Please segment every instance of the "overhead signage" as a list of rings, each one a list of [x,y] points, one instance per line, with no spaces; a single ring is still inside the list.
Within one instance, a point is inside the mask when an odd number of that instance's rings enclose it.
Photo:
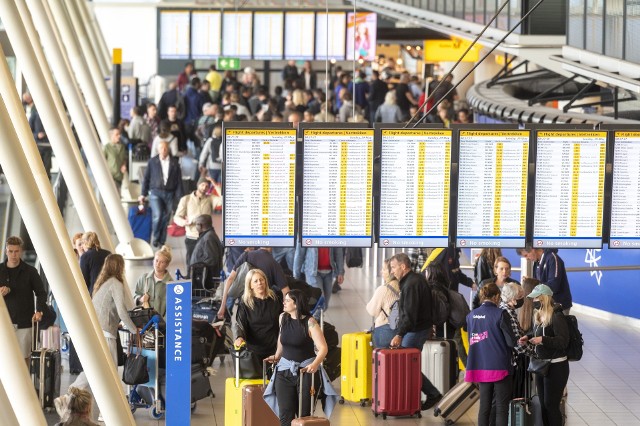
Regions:
[[[304,60],[314,60],[315,13],[311,12],[287,12],[285,15],[285,59]]]
[[[509,130],[491,131],[461,130],[459,136],[459,170],[456,245],[460,247],[478,247],[485,248],[524,247],[526,235],[527,191],[530,134],[529,130]]]
[[[374,130],[370,129],[303,129],[303,142],[304,146],[303,171],[302,245],[308,247],[317,246],[370,247],[372,240],[372,174]]]
[[[166,380],[165,393],[166,425],[185,424],[185,419],[190,419],[191,413],[191,342],[192,336],[191,303],[192,285],[191,281],[178,281],[166,283],[166,325],[167,325],[165,342],[166,358]]]
[[[254,12],[253,52],[254,50],[253,58],[257,60],[280,60],[283,58],[284,46],[284,22],[283,12]]]
[[[346,14],[343,12],[330,12],[328,15],[319,11],[316,15],[316,47],[315,56],[316,60],[324,60],[328,59],[341,60],[345,60],[346,50]]]
[[[160,38],[160,59],[189,59],[189,48],[190,20],[189,11],[168,11],[164,10],[160,12],[160,28],[162,29],[159,34]]]
[[[221,13],[214,11],[192,11],[191,34],[191,57],[194,59],[210,59],[219,57],[221,54]]]
[[[615,131],[614,136],[613,171],[609,248],[640,248],[640,131]]]
[[[423,52],[425,62],[441,62],[445,61],[450,62],[454,62],[458,61],[464,52],[468,49],[471,44],[470,41],[462,39],[455,39],[451,40],[425,40]],[[466,55],[462,58],[462,62],[478,62],[479,58],[480,48],[478,45],[472,47]]]
[[[225,165],[224,174],[224,242],[226,246],[261,246],[294,247],[296,135],[296,130],[289,128],[224,128]]]
[[[452,131],[447,129],[381,129],[381,179],[379,231],[379,245],[385,247],[448,247],[449,223],[450,176]]]
[[[537,131],[535,199],[533,241],[534,248],[600,248],[602,244],[602,232],[607,131]]]
[[[217,60],[217,70],[239,70],[241,67],[241,62],[240,58],[223,57],[219,57]]]
[[[243,59],[251,59],[252,55],[252,42],[253,38],[252,33],[252,12],[224,12],[223,19],[222,55],[228,57],[235,57]]]

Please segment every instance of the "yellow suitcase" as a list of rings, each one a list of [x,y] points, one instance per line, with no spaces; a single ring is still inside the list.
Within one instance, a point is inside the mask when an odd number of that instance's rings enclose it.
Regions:
[[[465,352],[466,353],[468,354],[469,346],[469,341],[468,332],[461,328],[460,330],[461,332],[461,338]],[[460,358],[458,358],[458,360],[459,366],[461,371],[465,371],[465,367]]]
[[[362,332],[345,334],[342,337],[341,370],[341,398],[339,402],[342,403],[346,400],[360,403],[361,406],[365,406],[372,397],[372,355],[373,351],[370,333]]]
[[[242,395],[244,387],[248,385],[263,385],[263,379],[241,379],[237,382],[236,377],[226,378],[225,387],[225,426],[242,426],[243,420],[243,399]]]

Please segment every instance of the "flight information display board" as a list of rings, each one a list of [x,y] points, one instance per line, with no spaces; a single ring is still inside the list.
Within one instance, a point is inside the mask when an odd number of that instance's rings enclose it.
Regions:
[[[191,34],[191,56],[195,59],[208,59],[220,57],[221,39],[221,13],[213,11],[192,11]]]
[[[314,12],[287,12],[285,16],[285,59],[306,60],[314,60],[314,55],[315,16]]]
[[[281,60],[283,57],[284,18],[282,12],[254,12],[254,32],[253,41],[254,59],[259,60]]]
[[[222,45],[223,56],[230,57],[234,57],[242,59],[251,59],[252,53],[252,12],[225,12],[223,16],[223,47]]]
[[[344,60],[346,55],[346,14],[342,12],[329,13],[327,22],[327,14],[319,12],[316,15],[316,45],[315,58],[318,60],[332,59],[339,60]]]
[[[485,131],[461,130],[459,134],[459,170],[456,245],[460,247],[498,248],[503,247],[524,247],[526,235],[527,191],[530,136],[530,130],[489,130]]]
[[[609,248],[640,248],[640,131],[615,131],[614,136],[613,175]]]
[[[537,145],[533,245],[537,248],[600,248],[602,244],[602,231],[607,131],[537,131]]]
[[[448,247],[451,149],[452,139],[452,131],[447,129],[381,129],[381,180],[379,234],[379,245],[387,247]]]
[[[160,48],[160,59],[189,59],[189,49],[190,19],[188,11],[160,11]]]
[[[226,246],[271,246],[294,247],[296,134],[296,130],[283,128],[226,128],[224,134],[225,138],[224,213],[224,241]]]
[[[304,154],[303,159],[302,234],[302,245],[310,247],[315,246],[370,247],[372,240],[372,173],[374,130],[370,129],[303,129]]]

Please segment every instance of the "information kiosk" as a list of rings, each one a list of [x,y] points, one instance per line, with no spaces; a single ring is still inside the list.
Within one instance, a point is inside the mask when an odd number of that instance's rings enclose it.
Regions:
[[[225,246],[261,246],[294,247],[295,218],[296,130],[285,123],[235,123],[223,126],[225,163],[223,174],[224,187],[223,232]]]
[[[372,242],[372,186],[374,130],[363,125],[353,124],[317,123],[306,125],[302,122],[300,130],[303,140],[302,213],[301,237],[303,246],[338,247],[370,247]]]

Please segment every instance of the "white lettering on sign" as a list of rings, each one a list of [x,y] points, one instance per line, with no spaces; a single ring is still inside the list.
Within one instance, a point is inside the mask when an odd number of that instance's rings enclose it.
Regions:
[[[181,302],[181,298],[175,298],[175,310],[176,310],[174,319],[175,339],[173,351],[174,356],[174,360],[178,362],[182,361],[182,323],[183,317]]]

